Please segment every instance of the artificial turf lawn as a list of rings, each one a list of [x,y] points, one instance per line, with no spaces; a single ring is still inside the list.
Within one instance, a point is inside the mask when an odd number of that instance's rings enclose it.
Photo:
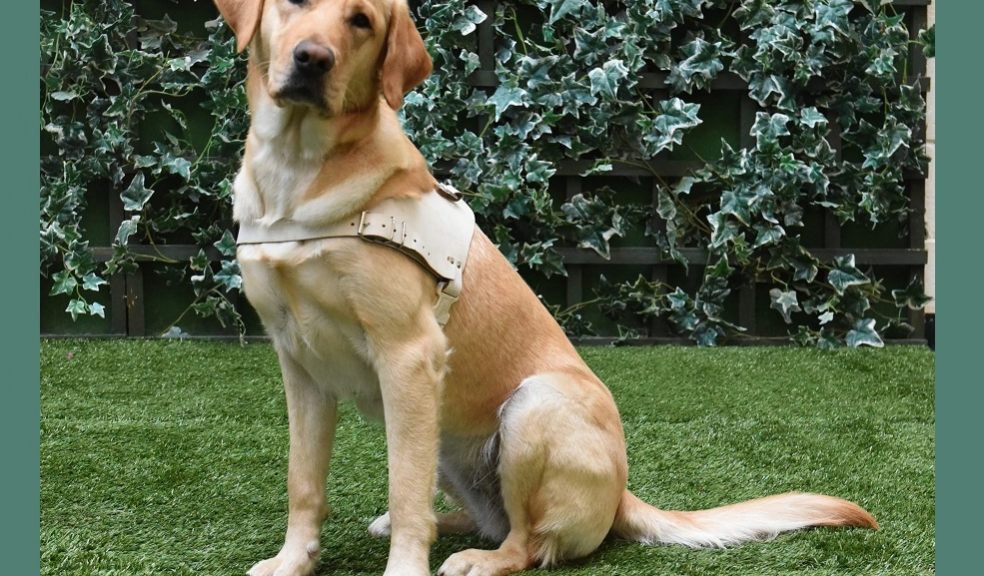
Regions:
[[[609,541],[585,560],[540,575],[645,575],[932,574],[934,565],[934,355],[922,347],[830,352],[783,348],[706,349],[663,347],[581,349],[588,363],[613,391],[625,422],[630,466],[630,486],[640,497],[662,508],[697,509],[787,490],[826,492],[855,500],[877,516],[882,531],[813,529],[726,550],[700,550]],[[46,575],[243,574],[253,562],[278,552],[286,520],[287,419],[277,363],[269,345],[155,341],[43,341],[41,359],[41,573]],[[342,411],[328,490],[333,514],[324,527],[320,575],[382,574],[388,542],[367,537],[366,526],[386,506],[386,470],[383,431],[346,406]],[[472,536],[440,537],[431,554],[434,570],[455,550],[489,545]]]

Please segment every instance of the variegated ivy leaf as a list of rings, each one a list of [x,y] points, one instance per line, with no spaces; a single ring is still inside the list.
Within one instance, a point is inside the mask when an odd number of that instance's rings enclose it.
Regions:
[[[652,124],[652,131],[645,136],[645,140],[653,143],[651,154],[655,156],[664,150],[672,150],[675,145],[681,145],[685,131],[702,123],[698,115],[700,104],[687,103],[676,97],[659,103],[660,114]]]
[[[119,227],[113,243],[118,246],[125,246],[128,242],[129,238],[137,231],[140,220],[140,215],[135,215],[130,218],[122,222]]]
[[[143,172],[138,172],[132,179],[130,185],[121,193],[124,209],[128,211],[135,212],[141,211],[154,192],[153,190],[145,186],[145,180]]]
[[[792,323],[791,313],[801,311],[796,292],[791,290],[784,291],[778,288],[774,288],[769,291],[771,302],[770,307],[778,311],[783,317],[784,321],[788,324]]]
[[[690,93],[694,88],[705,89],[709,87],[711,82],[725,68],[720,56],[725,55],[725,47],[723,41],[708,42],[701,36],[696,36],[680,48],[683,59],[674,65],[665,82],[672,86],[675,92],[683,92]]]
[[[758,112],[750,133],[756,140],[756,148],[760,151],[779,149],[779,137],[791,135],[788,126],[791,117],[781,113],[770,114],[763,112]]]
[[[814,129],[817,126],[827,126],[827,120],[825,116],[819,112],[816,107],[811,106],[801,110],[800,115],[800,123]]]
[[[587,0],[548,0],[548,3],[551,7],[551,12],[548,20],[548,24],[553,24],[558,20],[566,16],[579,13],[578,12],[583,8],[589,4]]]
[[[226,292],[240,289],[242,285],[242,280],[239,267],[237,262],[233,260],[222,261],[221,270],[214,275],[214,279],[226,288]]]
[[[920,31],[918,35],[918,40],[922,47],[924,55],[928,58],[935,58],[935,24],[934,24],[926,29]]]
[[[70,294],[74,293],[78,283],[73,274],[65,269],[56,273],[53,277],[53,284],[51,289],[48,295]]]
[[[743,0],[741,5],[734,13],[734,17],[739,22],[741,30],[746,30],[765,25],[772,21],[775,14],[774,0]]]
[[[855,258],[853,254],[843,256],[835,257],[835,268],[828,273],[828,282],[834,289],[838,295],[843,295],[847,289],[852,286],[864,285],[870,283],[870,279],[855,267]]]
[[[97,302],[89,302],[88,305],[88,311],[90,315],[105,318],[105,307],[101,304]]]
[[[471,3],[463,13],[458,16],[452,25],[452,29],[458,32],[463,36],[469,35],[476,30],[478,24],[479,24],[487,19],[487,15],[475,5]]]
[[[816,21],[818,25],[830,27],[843,34],[849,27],[848,16],[855,4],[850,0],[819,0],[816,4],[815,9]]]
[[[221,255],[228,257],[233,257],[236,253],[236,239],[229,230],[226,230],[220,239],[212,244],[219,251]]]
[[[107,282],[102,278],[95,274],[90,272],[83,277],[83,289],[85,290],[98,292],[100,286],[107,284]]]
[[[913,278],[907,287],[903,289],[894,289],[891,293],[894,301],[897,307],[901,308],[905,307],[914,310],[919,310],[924,308],[926,304],[933,299],[924,293],[923,286],[918,278]]]
[[[856,322],[851,330],[847,333],[846,342],[849,347],[856,348],[863,346],[868,346],[878,348],[882,348],[885,344],[875,329],[876,320],[870,319],[861,319]]]
[[[77,320],[78,316],[86,314],[88,310],[88,307],[85,301],[81,299],[75,298],[70,301],[65,311],[69,313],[73,321]]]
[[[622,81],[628,74],[628,70],[621,60],[616,59],[607,61],[602,67],[592,69],[588,74],[591,86],[592,94],[599,95],[607,99],[614,99]]]
[[[768,225],[756,224],[754,228],[758,234],[752,248],[758,248],[769,245],[774,245],[785,236],[785,230],[780,226],[776,224]]]
[[[522,88],[516,87],[512,87],[505,85],[500,85],[493,95],[488,99],[488,103],[494,106],[494,117],[497,122],[503,113],[509,108],[514,106],[525,107],[528,105],[528,92]]]

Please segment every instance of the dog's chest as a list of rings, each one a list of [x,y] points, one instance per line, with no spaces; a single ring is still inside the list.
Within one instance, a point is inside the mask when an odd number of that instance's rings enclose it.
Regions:
[[[377,375],[369,362],[365,334],[352,312],[345,296],[344,279],[334,268],[324,248],[331,240],[299,243],[295,242],[240,246],[237,253],[247,297],[256,310],[279,352],[288,355],[308,373],[315,383],[341,401],[353,400],[366,416],[382,419],[382,408]]]

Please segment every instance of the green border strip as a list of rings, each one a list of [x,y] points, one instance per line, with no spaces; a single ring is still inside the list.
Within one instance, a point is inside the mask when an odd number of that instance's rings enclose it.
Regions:
[[[984,205],[980,169],[982,163],[984,124],[980,110],[979,77],[982,66],[978,43],[984,23],[984,3],[948,0],[937,7],[937,24],[940,31],[937,54],[937,228],[937,421],[937,571],[944,576],[975,573],[979,568],[981,501],[981,448],[979,443],[984,434],[981,412],[984,407],[984,387],[981,383],[979,309],[980,293],[978,263],[981,242],[975,233],[980,230]]]
[[[0,226],[0,241],[7,247],[2,285],[4,308],[3,314],[4,400],[0,409],[0,423],[3,427],[4,450],[2,483],[5,496],[3,522],[4,573],[30,575],[40,572],[39,441],[40,400],[39,395],[39,246],[38,235],[40,182],[39,169],[40,132],[37,123],[39,104],[37,77],[40,58],[39,7],[36,2],[11,2],[5,4],[0,34],[4,59],[3,80],[4,88],[0,94],[3,142],[3,222]]]

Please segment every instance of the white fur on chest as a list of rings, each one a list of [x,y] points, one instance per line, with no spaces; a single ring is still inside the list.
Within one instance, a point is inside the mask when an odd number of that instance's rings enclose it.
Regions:
[[[316,385],[340,401],[354,400],[362,414],[374,419],[382,419],[382,407],[378,378],[369,361],[365,333],[349,311],[340,280],[324,256],[327,244],[338,240],[324,240],[315,242],[239,246],[237,254],[247,297],[257,311],[275,346],[281,353],[290,355],[308,374]]]
[[[234,218],[240,222],[256,222],[268,224],[283,220],[291,220],[308,225],[341,220],[357,212],[401,165],[381,161],[372,171],[354,171],[340,178],[335,175],[323,189],[313,189],[324,165],[325,156],[337,143],[337,136],[327,121],[313,113],[290,111],[263,100],[253,111],[247,158],[234,183]]]
[[[287,111],[262,103],[254,113],[251,127],[248,165],[237,176],[234,186],[236,195],[234,217],[240,221],[257,221],[270,223],[289,217],[295,208],[294,204],[311,186],[320,172],[324,151],[330,142],[325,141],[320,121],[315,116],[293,117]]]

